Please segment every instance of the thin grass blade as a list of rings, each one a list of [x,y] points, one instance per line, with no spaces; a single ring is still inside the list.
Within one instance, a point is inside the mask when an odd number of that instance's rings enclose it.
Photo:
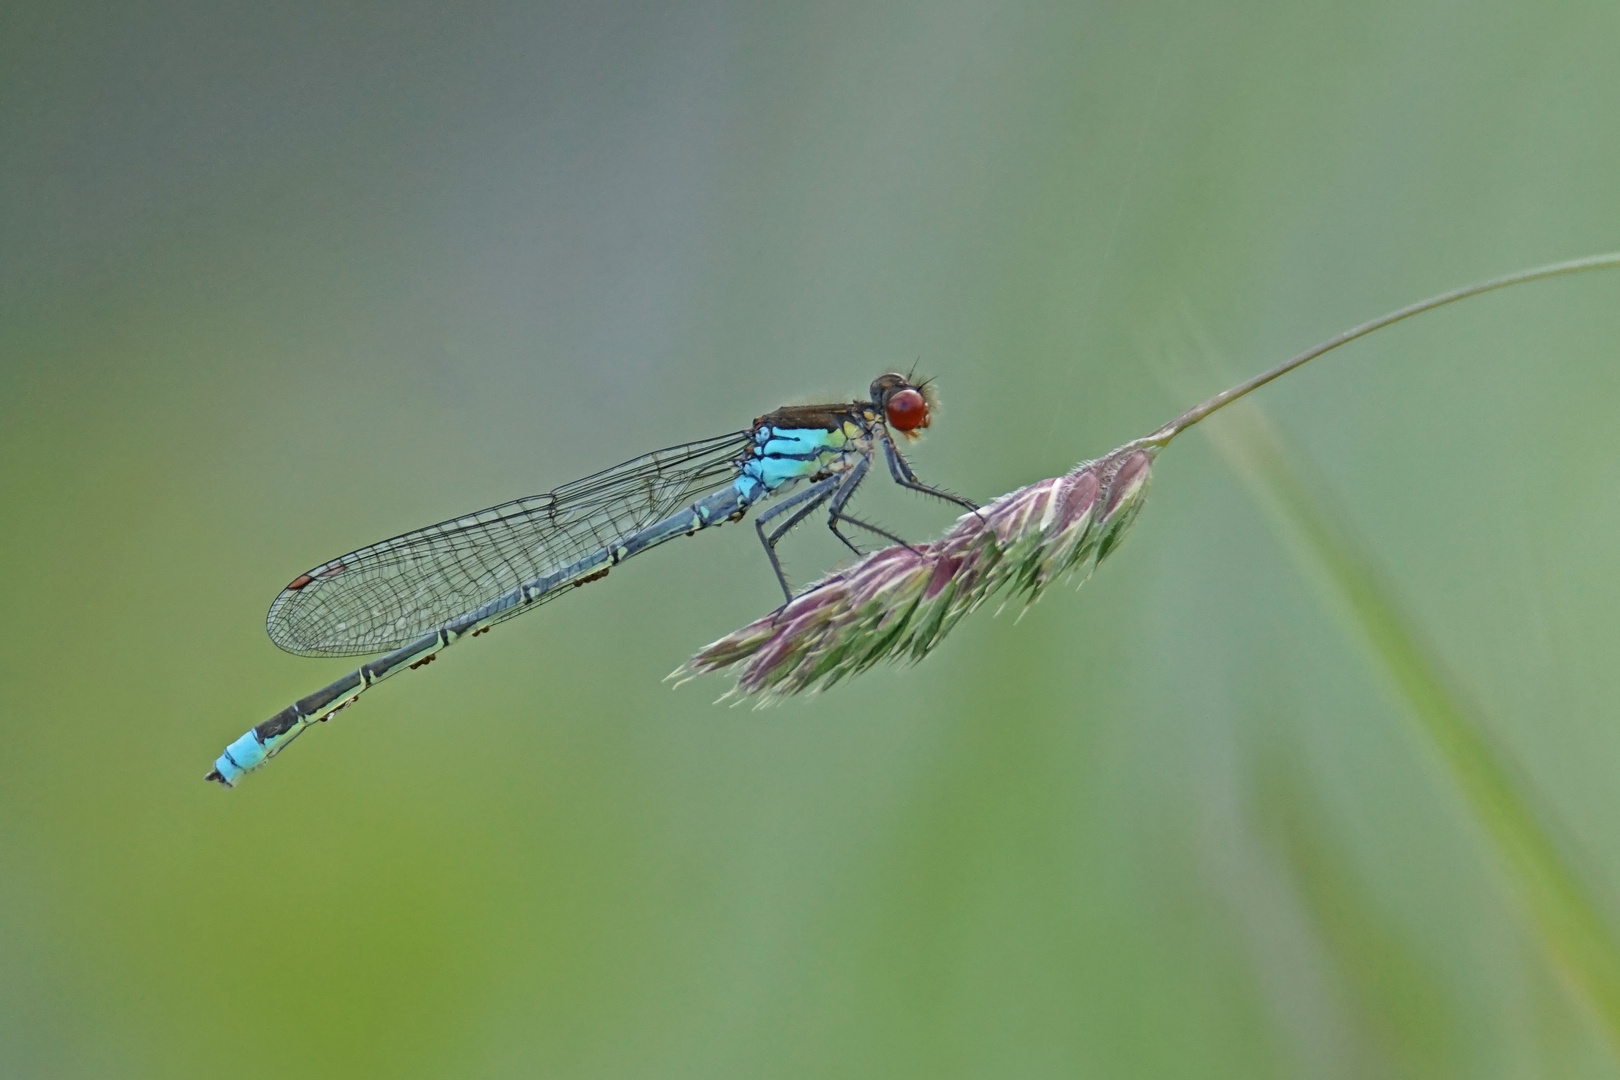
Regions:
[[[1299,459],[1256,407],[1238,407],[1203,430],[1269,515],[1304,571],[1331,597],[1408,706],[1408,713],[1501,860],[1506,879],[1550,961],[1588,1005],[1616,1052],[1620,1054],[1620,951],[1615,933],[1566,850],[1555,840],[1556,828],[1472,701],[1458,689],[1371,558],[1314,493],[1327,489],[1319,476],[1306,483],[1292,462]]]

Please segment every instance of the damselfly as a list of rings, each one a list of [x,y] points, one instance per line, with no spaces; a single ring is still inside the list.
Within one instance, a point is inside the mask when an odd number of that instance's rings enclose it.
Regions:
[[[327,719],[381,679],[432,661],[441,649],[606,575],[614,565],[668,540],[743,518],[755,504],[794,487],[799,488],[758,515],[754,525],[786,599],[794,597],[774,548],[786,532],[825,505],[829,530],[859,556],[861,550],[839,526],[847,525],[903,545],[900,537],[848,513],[847,506],[881,450],[895,483],[976,510],[975,503],[920,482],[894,442],[893,431],[910,438],[931,422],[929,386],[890,372],[872,382],[867,401],[784,407],[758,418],[745,430],[650,453],[540,495],[516,500],[397,536],[333,559],[295,578],[273,601],[266,621],[270,639],[286,651],[309,656],[385,654],[283,710],[229,745],[206,778],[231,787],[242,774],[265,763],[314,722]]]

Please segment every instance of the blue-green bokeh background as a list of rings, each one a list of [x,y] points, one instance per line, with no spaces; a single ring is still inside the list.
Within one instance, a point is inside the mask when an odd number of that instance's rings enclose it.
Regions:
[[[649,448],[734,429],[781,402],[849,398],[881,370],[912,365],[940,380],[946,407],[914,461],[925,477],[985,498],[1138,436],[1190,403],[1153,363],[1190,323],[1240,376],[1381,310],[1487,274],[1620,245],[1620,6],[1583,3],[593,3],[5,5],[0,34],[0,1074],[22,1077],[902,1077],[1614,1076],[1618,1069],[1584,1008],[1544,958],[1479,828],[1369,657],[1299,571],[1199,434],[1168,451],[1134,535],[1080,595],[1056,591],[1021,621],[977,615],[916,670],[878,670],[834,692],[763,713],[714,707],[718,679],[673,690],[659,680],[698,646],[772,607],[776,589],[746,529],[677,544],[384,688],[230,794],[200,782],[221,745],[347,666],[279,654],[261,630],[268,599],[303,568],[386,534],[559,483]],[[1620,910],[1620,445],[1620,279],[1596,274],[1474,301],[1352,347],[1263,394],[1484,716],[1612,916]],[[920,536],[952,515],[874,484],[865,506]],[[837,560],[839,549],[809,528],[787,550],[801,580]]]

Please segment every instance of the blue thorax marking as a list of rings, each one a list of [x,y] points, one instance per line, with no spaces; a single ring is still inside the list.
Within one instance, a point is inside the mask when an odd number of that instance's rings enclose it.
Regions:
[[[848,452],[850,437],[843,428],[787,428],[764,424],[754,435],[754,447],[733,486],[745,503],[750,503],[787,483],[814,475]]]

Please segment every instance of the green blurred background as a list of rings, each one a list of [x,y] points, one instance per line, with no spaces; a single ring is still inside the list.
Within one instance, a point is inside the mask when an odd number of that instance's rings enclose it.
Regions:
[[[9,1077],[1451,1077],[1614,1076],[1620,1069],[1594,1015],[1547,957],[1490,842],[1401,698],[1200,432],[1161,456],[1153,496],[1129,541],[1080,594],[1057,590],[1020,621],[982,611],[915,670],[877,670],[828,694],[763,712],[714,706],[721,679],[672,688],[660,680],[696,648],[779,602],[750,529],[670,545],[591,589],[385,686],[230,793],[200,779],[226,741],[353,665],[278,653],[261,624],[276,589],[314,563],[397,531],[553,485],[653,447],[735,429],[782,402],[848,398],[894,366],[938,376],[945,408],[913,459],[923,477],[984,499],[1145,433],[1199,396],[1386,308],[1499,271],[1620,246],[1620,5],[1385,1],[1369,3],[248,4],[6,4],[0,18],[0,1074]],[[1386,331],[1264,390],[1262,400],[1479,712],[1612,926],[1620,926],[1620,444],[1620,275],[1529,285]],[[875,483],[861,503],[890,526],[926,537],[954,514]],[[784,548],[800,581],[839,559],[824,529],[804,528]],[[1192,327],[1222,360],[1193,356],[1194,386],[1164,378],[1158,359]]]

